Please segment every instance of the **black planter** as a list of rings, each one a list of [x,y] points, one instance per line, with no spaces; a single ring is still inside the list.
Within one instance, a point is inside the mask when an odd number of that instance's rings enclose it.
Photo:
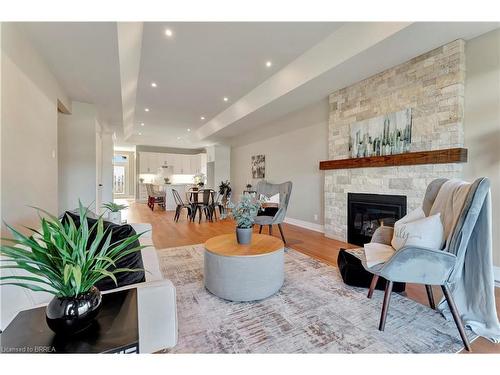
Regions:
[[[54,297],[46,308],[46,321],[48,325],[55,333],[68,336],[75,334],[84,330],[90,326],[100,310],[102,297],[100,292],[96,287],[92,287],[88,292],[75,297]]]

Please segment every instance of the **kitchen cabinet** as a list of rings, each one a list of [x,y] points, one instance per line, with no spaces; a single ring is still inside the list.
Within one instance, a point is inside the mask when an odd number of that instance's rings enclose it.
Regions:
[[[172,161],[171,154],[162,153],[158,153],[157,155],[159,167],[166,167],[172,165]]]
[[[194,174],[191,169],[190,155],[181,155],[181,163],[182,167],[181,170],[181,174]]]
[[[197,155],[183,154],[155,153],[148,152],[140,152],[139,159],[139,174],[157,174],[161,168],[169,167],[170,173],[177,174],[187,174],[192,175],[200,173],[206,173],[206,166],[207,154],[195,154]]]
[[[139,201],[142,202],[146,202],[147,200],[147,191],[146,187],[144,183],[139,183]]]
[[[139,155],[139,173],[144,174],[153,173],[151,172],[150,161],[150,153],[141,152]]]
[[[204,174],[206,177],[207,173],[207,154],[205,153],[201,153],[203,154],[199,154],[200,158],[200,172]]]
[[[141,152],[139,158],[139,174],[157,174],[159,169],[163,163],[160,153]]]

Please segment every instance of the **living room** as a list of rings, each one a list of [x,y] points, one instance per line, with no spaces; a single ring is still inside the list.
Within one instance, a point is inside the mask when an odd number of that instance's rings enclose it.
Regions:
[[[135,13],[98,21],[85,15],[79,20],[63,12],[56,23],[52,17],[14,17],[0,23],[1,51],[1,190],[2,242],[0,347],[3,355],[14,364],[19,353],[105,354],[159,353],[168,361],[180,354],[241,354],[285,354],[279,365],[294,353],[375,354],[376,362],[394,354],[492,353],[498,366],[500,332],[500,22],[491,15],[451,18],[441,14],[437,20],[418,17],[407,23],[405,15],[354,22],[355,17],[331,20],[322,16],[263,19],[255,15],[249,23],[232,14],[223,19],[207,17],[153,17]],[[348,366],[352,357],[338,355]]]

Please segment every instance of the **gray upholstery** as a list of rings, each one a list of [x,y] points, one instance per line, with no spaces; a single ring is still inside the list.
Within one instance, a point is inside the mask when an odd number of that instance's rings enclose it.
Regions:
[[[260,180],[256,185],[257,199],[262,194],[269,197],[278,193],[280,194],[280,199],[279,208],[274,217],[266,216],[257,216],[255,219],[255,225],[267,225],[280,224],[284,221],[286,214],[287,209],[289,202],[292,189],[292,182],[290,181],[279,184],[273,184],[269,183],[264,180]]]
[[[445,296],[436,308],[446,317],[454,319],[466,349],[470,351],[470,345],[465,333],[463,322],[475,333],[496,343],[500,343],[500,324],[498,320],[495,304],[494,281],[492,255],[491,208],[490,185],[488,178],[479,178],[471,184],[457,220],[448,237],[444,249],[431,249],[412,246],[406,246],[399,250],[386,262],[370,268],[362,261],[366,269],[375,275],[368,295],[370,299],[378,276],[388,279],[379,329],[384,329],[393,281],[425,284],[431,308],[434,306],[431,285],[440,285]],[[422,206],[425,213],[429,213],[446,179],[439,179],[431,182],[428,186]],[[373,240],[390,245],[391,229],[382,226],[374,233]]]
[[[479,178],[472,184],[457,224],[453,230],[450,242],[446,244],[445,249],[429,249],[412,246],[405,246],[394,254],[386,263],[369,268],[364,264],[368,271],[392,281],[434,285],[440,285],[453,282],[462,269],[468,241],[479,211],[489,190],[489,182],[487,178]],[[448,179],[438,179],[431,182],[427,188],[422,207],[425,213],[428,214],[441,187]],[[389,245],[392,237],[392,227],[380,227],[374,233],[372,241]]]
[[[232,301],[250,301],[263,299],[276,293],[282,287],[284,280],[284,248],[268,254],[253,256],[224,256],[215,254],[205,250],[204,259],[204,279],[205,287],[212,293],[221,298]]]

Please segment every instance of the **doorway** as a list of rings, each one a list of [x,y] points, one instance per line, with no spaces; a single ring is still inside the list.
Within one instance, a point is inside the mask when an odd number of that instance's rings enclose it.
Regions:
[[[134,152],[115,151],[113,159],[113,199],[129,199],[135,197],[134,184]]]

